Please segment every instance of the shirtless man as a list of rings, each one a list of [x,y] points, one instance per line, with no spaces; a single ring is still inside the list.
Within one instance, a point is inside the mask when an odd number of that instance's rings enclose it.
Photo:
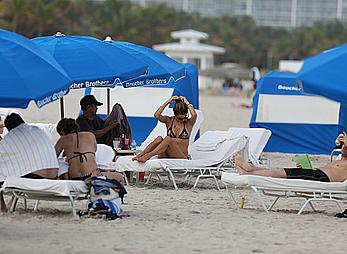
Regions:
[[[292,168],[285,168],[267,169],[256,167],[249,163],[243,160],[240,155],[234,156],[234,160],[240,174],[252,175],[267,176],[279,178],[298,179],[313,180],[317,181],[330,182],[344,182],[347,178],[347,136],[343,136],[345,137],[339,141],[342,143],[342,147],[341,151],[342,155],[341,160],[336,160],[322,167],[318,168],[314,170],[310,169]]]
[[[61,137],[56,143],[55,148],[58,157],[64,150],[69,166],[69,168],[66,179],[77,180],[82,180],[88,182],[92,176],[98,176],[102,175],[107,177],[110,179],[115,179],[122,183],[123,183],[123,177],[121,173],[113,172],[103,172],[101,173],[97,166],[95,158],[95,154],[97,146],[95,135],[91,132],[79,132],[79,127],[75,120],[66,118],[59,121],[57,127],[57,131]]]

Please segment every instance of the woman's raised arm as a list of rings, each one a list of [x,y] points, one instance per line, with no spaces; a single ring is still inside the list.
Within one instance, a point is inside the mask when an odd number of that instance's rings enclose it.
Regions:
[[[162,115],[163,110],[167,107],[166,106],[175,100],[179,98],[176,96],[172,96],[172,97],[165,101],[157,110],[154,114],[154,117],[160,121],[160,122],[165,123],[166,123],[169,118],[170,117]]]
[[[188,120],[190,121],[192,125],[194,125],[197,118],[197,114],[192,104],[190,104],[188,100],[183,96],[178,97],[181,98],[188,107],[188,109],[191,115],[191,118]]]

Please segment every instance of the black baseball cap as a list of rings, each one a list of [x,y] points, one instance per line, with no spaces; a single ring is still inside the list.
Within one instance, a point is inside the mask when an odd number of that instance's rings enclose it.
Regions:
[[[97,101],[95,97],[93,96],[95,95],[87,95],[83,97],[80,101],[80,105],[83,110],[86,109],[87,106],[90,105],[100,106],[104,104],[102,103]]]

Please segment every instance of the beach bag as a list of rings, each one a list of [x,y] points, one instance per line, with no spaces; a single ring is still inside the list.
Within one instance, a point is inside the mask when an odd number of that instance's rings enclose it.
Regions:
[[[90,202],[88,205],[88,209],[90,213],[97,214],[101,214],[106,216],[106,219],[112,220],[120,217],[123,212],[121,206],[123,202],[124,195],[127,193],[125,189],[122,184],[121,184],[116,180],[111,180],[104,176],[102,177],[93,177],[91,182],[90,193]]]

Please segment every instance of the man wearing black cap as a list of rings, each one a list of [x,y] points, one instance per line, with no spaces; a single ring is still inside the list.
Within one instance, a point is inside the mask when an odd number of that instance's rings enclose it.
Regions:
[[[114,106],[109,116],[105,120],[101,119],[96,113],[97,111],[97,107],[104,104],[98,101],[93,95],[85,95],[80,101],[80,105],[84,115],[80,115],[76,120],[79,125],[81,131],[88,131],[93,132],[96,137],[98,143],[106,144],[112,147],[114,138],[119,137],[124,134],[131,139],[131,131],[129,123],[124,111],[121,105],[117,103]]]

